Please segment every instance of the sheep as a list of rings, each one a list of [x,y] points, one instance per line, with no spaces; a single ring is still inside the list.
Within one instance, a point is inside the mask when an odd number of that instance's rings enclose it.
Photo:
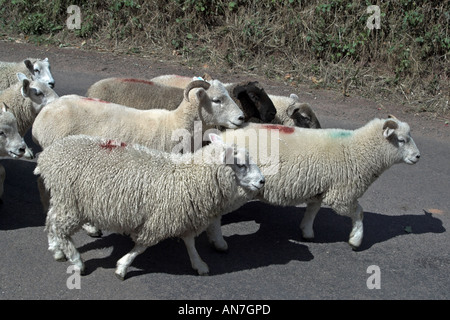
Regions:
[[[3,90],[11,86],[17,82],[16,73],[22,73],[29,76],[34,80],[39,80],[42,82],[47,84],[50,88],[54,88],[55,82],[51,73],[50,68],[50,64],[47,57],[43,60],[33,58],[29,58],[19,62],[0,62],[0,90]]]
[[[411,165],[417,163],[421,155],[410,133],[410,128],[408,124],[395,118],[387,119],[374,119],[361,128],[355,130],[325,129],[320,130],[273,125],[247,124],[236,130],[228,130],[221,135],[225,143],[237,143],[240,148],[245,146],[244,138],[254,134],[254,139],[248,142],[250,155],[256,162],[266,176],[266,183],[264,189],[256,198],[268,203],[283,206],[295,206],[303,203],[307,204],[305,215],[300,225],[303,237],[308,240],[314,238],[313,221],[322,204],[330,206],[337,213],[351,217],[353,224],[348,243],[356,250],[363,240],[363,210],[358,201],[372,183],[386,170],[394,164],[403,162]],[[220,219],[216,219],[215,225],[210,226],[208,234],[212,243],[224,242],[220,229]],[[270,133],[279,133],[279,140],[272,146],[263,138]],[[261,161],[257,154],[276,154],[275,161]],[[267,168],[273,169],[269,174]],[[259,145],[260,149],[252,148]]]
[[[301,103],[299,97],[295,94],[290,94],[289,97],[273,95],[268,95],[273,102],[277,111],[276,114],[275,119],[272,120],[271,124],[279,124],[287,126],[293,126],[307,128],[312,128],[316,129],[321,128],[320,123],[312,109],[310,105],[306,103]]]
[[[25,150],[27,147],[23,139],[18,132],[17,121],[13,113],[9,111],[9,108],[4,102],[3,105],[0,109],[0,158],[8,158],[19,159],[25,155]]]
[[[182,155],[152,150],[140,145],[132,145],[122,142],[82,135],[66,137],[57,141],[43,151],[38,159],[34,173],[42,177],[46,188],[51,192],[51,204],[46,221],[49,249],[57,261],[68,259],[82,275],[85,268],[82,260],[70,237],[85,223],[89,222],[102,228],[116,232],[129,234],[135,244],[134,248],[117,262],[115,274],[121,281],[125,278],[127,270],[135,258],[147,248],[167,238],[176,237],[182,238],[186,246],[193,269],[200,275],[206,275],[209,271],[207,264],[203,262],[195,248],[195,236],[202,232],[209,224],[212,218],[220,215],[231,206],[242,205],[256,194],[264,185],[264,177],[257,166],[249,161],[248,152],[225,145],[220,137],[210,134],[212,142],[209,146],[192,153]]]
[[[37,115],[45,105],[51,102],[59,97],[55,91],[39,80],[30,80],[22,73],[17,73],[17,79],[20,81],[5,90],[0,94],[0,102],[3,102],[11,106],[10,110],[16,118],[18,123],[18,128],[20,136],[24,136],[31,127]]]
[[[94,83],[88,90],[86,95],[89,97],[124,105],[134,108],[143,110],[156,109],[175,110],[182,101],[185,90],[189,85],[185,86],[183,89],[170,87],[146,80],[142,79],[126,78],[107,78]],[[205,91],[212,103],[212,108],[215,109],[227,108],[230,104],[237,105],[232,100],[223,85],[220,81],[215,80],[209,82],[209,88]],[[244,120],[243,113],[241,118],[237,119],[241,124]],[[206,82],[201,80],[196,80],[189,83],[196,82]],[[228,123],[223,125],[228,128]]]
[[[241,111],[231,99],[225,104],[214,103],[209,97],[207,91],[216,92],[212,85],[204,81],[192,81],[184,91],[184,98],[177,109],[172,111],[159,109],[149,110],[139,110],[101,100],[74,95],[64,96],[46,106],[37,116],[32,128],[32,138],[44,149],[57,139],[69,135],[84,134],[109,138],[117,138],[130,143],[139,143],[160,150],[169,152],[180,143],[176,139],[171,139],[177,129],[184,129],[193,135],[195,120],[207,125],[221,125],[230,128],[236,128],[242,124],[243,116]],[[217,95],[227,91],[218,90]]]
[[[0,159],[20,159],[26,156],[26,152],[27,146],[24,141],[22,137],[18,132],[17,121],[13,113],[8,110],[9,109],[5,103],[3,105],[0,109]],[[4,166],[0,164],[0,198],[2,197],[4,189],[4,186],[3,186],[6,175]]]
[[[237,83],[225,83],[224,85],[232,98],[245,114],[245,122],[252,121],[270,123],[275,117],[277,111],[273,103],[264,89],[257,81],[245,81]],[[183,88],[190,82],[192,78],[175,75],[164,75],[150,79],[154,83],[179,88]],[[209,81],[213,80],[210,75],[206,74],[201,77],[194,77],[193,79],[203,79]]]

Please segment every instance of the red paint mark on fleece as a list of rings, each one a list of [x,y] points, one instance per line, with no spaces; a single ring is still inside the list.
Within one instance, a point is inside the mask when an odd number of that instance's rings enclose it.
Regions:
[[[120,142],[120,143],[114,140],[109,140],[105,143],[100,144],[100,147],[107,150],[112,151],[112,149],[119,147],[126,147],[126,143],[122,142]]]
[[[88,97],[84,97],[83,100],[96,102],[105,103],[111,103],[100,99]]]
[[[286,134],[292,134],[296,128],[287,126],[279,125],[263,125],[262,127],[269,130],[279,130],[279,132]]]
[[[123,78],[119,80],[122,82],[139,83],[141,83],[149,85],[154,85],[154,82],[142,79],[128,78]]]

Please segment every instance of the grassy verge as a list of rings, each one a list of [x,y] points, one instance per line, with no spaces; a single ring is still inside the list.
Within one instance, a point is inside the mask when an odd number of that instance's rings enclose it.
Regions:
[[[356,93],[374,99],[387,99],[407,105],[412,112],[426,112],[438,117],[450,115],[450,81],[449,59],[450,45],[450,1],[399,0],[395,1],[323,0],[304,1],[300,0],[167,0],[117,0],[95,1],[65,0],[52,1],[0,0],[0,15],[9,18],[0,21],[0,33],[5,37],[21,36],[38,43],[50,43],[61,46],[79,44],[89,48],[111,50],[142,55],[172,55],[189,63],[193,68],[206,64],[224,72],[247,72],[285,81],[294,86],[301,84],[337,90],[343,95]],[[67,9],[71,4],[79,6],[81,14],[81,29],[69,30],[66,25]],[[374,12],[366,9],[373,4],[379,7],[379,29],[367,27],[367,23],[374,25]]]

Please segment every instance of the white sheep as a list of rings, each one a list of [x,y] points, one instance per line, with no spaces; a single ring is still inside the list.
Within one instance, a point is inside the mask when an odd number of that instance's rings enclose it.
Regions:
[[[180,104],[186,91],[190,84],[202,82],[209,84],[209,88],[206,89],[206,93],[211,101],[212,112],[219,112],[220,109],[224,109],[236,104],[231,98],[229,94],[221,82],[217,80],[207,82],[200,80],[190,81],[185,87],[181,88],[171,87],[143,79],[127,78],[106,78],[95,83],[87,90],[87,96],[93,98],[115,103],[142,110],[156,109],[175,110]],[[241,110],[241,115],[233,122],[239,126],[245,120],[244,115]],[[228,122],[220,125],[231,128],[236,127]]]
[[[14,114],[18,123],[19,134],[22,136],[30,129],[37,115],[45,105],[58,98],[57,94],[55,91],[39,80],[30,80],[22,73],[18,73],[16,76],[19,82],[11,86],[0,93],[0,103],[3,102],[7,104],[10,108],[10,112]]]
[[[161,152],[137,145],[81,135],[68,137],[59,140],[44,150],[38,159],[35,174],[40,174],[46,187],[51,193],[51,206],[47,215],[46,228],[48,234],[49,248],[56,260],[68,259],[83,274],[84,264],[70,237],[84,224],[88,222],[107,230],[129,234],[135,243],[134,248],[117,262],[115,273],[118,278],[123,280],[132,261],[148,247],[168,238],[179,237],[184,240],[193,268],[202,276],[210,271],[195,249],[195,236],[204,231],[214,217],[219,216],[231,206],[242,205],[256,194],[264,186],[264,177],[257,166],[249,162],[247,151],[226,146],[218,136],[211,135],[212,143],[204,148],[185,155]]]
[[[29,58],[19,62],[0,62],[0,90],[4,90],[14,84],[18,81],[16,75],[18,73],[22,73],[30,77],[34,80],[39,80],[44,83],[46,83],[51,89],[56,85],[50,70],[50,64],[47,57],[43,60],[31,58]]]
[[[22,138],[19,134],[17,125],[17,121],[13,113],[9,111],[7,104],[3,103],[0,109],[0,158],[9,158],[18,159],[24,156],[27,146]]]
[[[205,125],[221,125],[230,128],[235,128],[242,124],[243,113],[231,99],[225,104],[218,106],[210,99],[206,91],[212,90],[206,81],[194,81],[184,90],[184,98],[177,109],[171,111],[159,109],[149,110],[140,110],[92,98],[88,98],[74,95],[64,96],[46,106],[38,115],[32,127],[32,137],[44,149],[57,139],[69,135],[84,134],[114,139],[116,138],[131,143],[138,143],[159,150],[171,152],[173,148],[180,144],[179,140],[173,139],[173,135],[177,130],[184,129],[194,137],[194,121],[201,121]],[[218,94],[223,94],[224,90],[219,90]]]
[[[271,124],[279,124],[287,126],[292,126],[317,129],[321,127],[320,123],[311,107],[308,103],[301,103],[299,97],[295,94],[290,94],[289,98],[285,96],[269,95],[276,109],[276,114],[275,119],[272,120]]]
[[[24,157],[27,148],[28,148],[19,132],[18,133],[17,121],[13,113],[9,111],[6,105],[2,102],[2,106],[0,109],[0,159],[19,159]],[[4,189],[3,185],[6,176],[4,167],[0,163],[0,198],[2,197]]]
[[[300,226],[304,239],[314,238],[313,226],[314,218],[322,205],[328,205],[339,214],[351,217],[353,224],[348,243],[354,248],[360,247],[363,236],[363,211],[358,201],[372,183],[388,168],[397,163],[415,164],[420,159],[420,153],[411,136],[408,124],[393,118],[386,119],[374,119],[361,128],[355,130],[327,129],[318,130],[275,125],[247,124],[240,129],[221,133],[225,143],[236,143],[240,147],[246,147],[245,137],[255,137],[247,139],[250,155],[256,162],[266,176],[266,186],[257,199],[276,205],[285,206],[295,206],[303,203],[307,204],[305,215]],[[210,241],[214,243],[224,242],[220,229],[220,221],[216,221],[216,225],[211,226]],[[264,137],[268,137],[275,132],[279,134],[279,138],[271,151],[270,140],[266,141]],[[259,154],[276,154],[275,161],[260,162]],[[267,168],[278,168],[269,175]]]

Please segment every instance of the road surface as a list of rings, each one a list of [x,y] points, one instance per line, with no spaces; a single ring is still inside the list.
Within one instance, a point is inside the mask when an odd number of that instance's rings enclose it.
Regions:
[[[299,225],[304,213],[304,206],[281,208],[257,202],[250,203],[223,218],[223,231],[229,246],[229,253],[217,253],[210,247],[204,234],[197,239],[197,250],[211,269],[208,277],[197,276],[191,268],[184,244],[176,239],[170,239],[148,249],[134,261],[125,281],[119,281],[114,275],[115,262],[133,247],[131,240],[125,236],[106,232],[102,238],[94,239],[81,232],[75,235],[74,240],[86,264],[86,275],[78,279],[70,272],[69,263],[55,262],[47,248],[47,239],[44,230],[45,216],[42,211],[33,171],[35,163],[2,159],[7,173],[3,202],[0,206],[0,299],[258,299],[450,299],[450,236],[450,129],[441,121],[432,121],[401,112],[401,108],[353,97],[343,100],[334,93],[306,88],[301,90],[257,77],[269,93],[288,94],[293,91],[314,107],[323,127],[357,128],[375,117],[383,117],[392,112],[411,125],[413,136],[422,154],[419,163],[413,166],[399,164],[386,171],[369,189],[360,201],[364,211],[364,239],[360,250],[354,252],[347,243],[351,225],[350,219],[336,214],[327,208],[321,208],[314,225],[316,237],[312,243],[302,240]],[[88,87],[96,81],[109,76],[118,76],[150,78],[158,75],[172,73],[195,75],[195,70],[174,63],[136,57],[82,51],[75,48],[50,48],[0,41],[0,61],[18,61],[26,57],[49,57],[56,82],[55,90],[61,95],[74,93],[84,95]],[[224,73],[223,82],[256,77]],[[37,152],[28,132],[26,140]],[[220,79],[220,71],[207,70]]]

